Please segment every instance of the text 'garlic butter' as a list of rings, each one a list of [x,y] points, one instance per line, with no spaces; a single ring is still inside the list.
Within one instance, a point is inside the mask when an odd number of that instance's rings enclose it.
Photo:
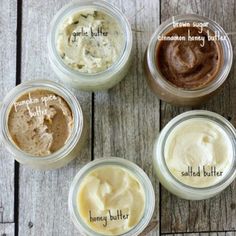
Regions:
[[[92,74],[105,71],[117,61],[123,52],[125,43],[124,37],[124,33],[119,23],[115,18],[100,10],[86,9],[72,14],[66,18],[59,28],[56,43],[57,50],[64,63],[72,69],[85,73]]]

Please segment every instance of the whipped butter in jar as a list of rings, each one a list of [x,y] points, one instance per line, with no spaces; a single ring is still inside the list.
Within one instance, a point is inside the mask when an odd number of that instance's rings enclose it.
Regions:
[[[113,6],[104,1],[78,1],[65,6],[57,14],[53,19],[51,28],[48,39],[49,57],[53,69],[65,83],[73,87],[83,90],[96,90],[107,89],[113,86],[121,80],[126,74],[129,69],[132,44],[132,34],[129,23],[123,14]]]
[[[154,191],[151,183],[144,171],[134,164],[129,161],[119,158],[107,158],[93,161],[82,168],[76,176],[71,186],[69,196],[69,208],[72,220],[81,232],[87,235],[129,235],[135,236],[140,234],[148,224],[151,219],[154,210],[155,200]]]
[[[235,128],[231,125],[229,121],[214,112],[197,110],[184,113],[174,118],[164,127],[155,143],[153,160],[156,171],[162,185],[174,194],[185,199],[198,200],[208,198],[217,194],[227,187],[234,179],[236,175],[236,160],[235,156],[236,134]]]
[[[146,51],[144,60],[144,64],[148,85],[159,98],[171,104],[185,106],[196,106],[205,102],[218,92],[226,80],[232,67],[233,53],[231,42],[227,34],[219,24],[208,18],[198,15],[191,14],[185,15],[174,16],[161,24],[152,36]]]
[[[12,90],[4,99],[1,110],[1,131],[3,139],[8,149],[14,156],[16,160],[33,168],[40,169],[49,169],[58,168],[65,165],[77,156],[85,140],[86,134],[83,115],[79,102],[70,91],[56,83],[45,80],[34,80],[19,85]]]

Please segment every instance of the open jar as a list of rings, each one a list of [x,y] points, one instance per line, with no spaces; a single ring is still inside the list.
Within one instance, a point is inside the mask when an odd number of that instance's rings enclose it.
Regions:
[[[184,15],[174,16],[161,24],[151,38],[145,54],[144,65],[147,77],[147,81],[150,87],[157,96],[164,101],[176,105],[187,106],[196,106],[201,104],[214,95],[224,83],[231,69],[233,57],[232,45],[226,33],[221,26],[211,19],[197,15],[192,14]]]
[[[6,147],[13,155],[16,160],[21,163],[36,169],[52,169],[62,167],[75,158],[80,150],[86,139],[86,131],[84,117],[79,103],[75,96],[67,89],[57,83],[46,80],[34,80],[20,84],[10,91],[4,99],[2,104],[0,117],[1,127],[1,136]]]
[[[156,140],[154,145],[153,160],[155,170],[160,181],[163,186],[172,193],[182,198],[192,200],[197,200],[206,199],[214,196],[222,191],[236,178],[236,131],[232,124],[223,117],[213,112],[201,110],[195,110],[180,114],[169,122],[163,129]]]
[[[132,35],[130,24],[122,12],[113,5],[101,0],[97,1],[90,0],[86,1],[76,1],[69,4],[64,7],[57,13],[52,21],[48,38],[49,59],[54,71],[64,83],[75,88],[88,91],[105,90],[111,88],[121,80],[128,72],[129,67],[131,63]]]
[[[99,236],[106,235],[112,235],[135,236],[139,235],[144,230],[151,220],[154,211],[155,201],[155,194],[150,180],[143,170],[135,164],[127,160],[120,158],[102,158],[91,162],[86,165],[78,172],[73,181],[70,188],[69,197],[68,201],[71,218],[75,225],[83,235]]]

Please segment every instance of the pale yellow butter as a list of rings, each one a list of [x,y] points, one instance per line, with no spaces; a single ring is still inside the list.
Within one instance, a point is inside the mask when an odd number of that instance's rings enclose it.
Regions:
[[[179,124],[172,130],[167,138],[164,151],[165,160],[168,168],[172,175],[181,182],[187,185],[200,188],[214,185],[224,179],[231,169],[233,158],[233,149],[231,141],[229,137],[222,127],[221,127],[216,123],[210,120],[201,118],[192,118]],[[194,171],[195,177],[193,174]]]
[[[106,235],[119,235],[124,233],[136,226],[144,215],[145,203],[145,195],[143,187],[137,178],[125,169],[114,165],[108,165],[103,167],[99,167],[87,174],[82,181],[81,185],[78,192],[78,210],[81,217],[85,223],[93,230],[98,233]]]
[[[56,40],[56,47],[58,52],[66,65],[77,71],[90,74],[104,71],[113,65],[121,55],[124,48],[125,37],[122,29],[118,21],[113,17],[104,12],[90,9],[80,11],[69,16],[65,20],[60,26],[58,32],[58,36]]]

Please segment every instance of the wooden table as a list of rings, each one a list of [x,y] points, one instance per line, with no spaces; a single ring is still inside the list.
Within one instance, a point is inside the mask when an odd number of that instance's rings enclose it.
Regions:
[[[182,200],[172,195],[159,185],[152,166],[152,150],[153,142],[159,131],[168,121],[178,114],[192,108],[177,108],[159,100],[149,89],[146,83],[142,65],[144,52],[151,35],[161,22],[175,14],[195,13],[209,17],[221,24],[229,34],[234,47],[236,44],[236,0],[112,0],[113,4],[117,5],[128,18],[132,26],[134,39],[133,49],[134,53],[133,65],[128,75],[122,82],[107,92],[88,93],[75,91],[90,124],[90,135],[89,140],[80,157],[62,169],[51,171],[38,171],[32,170],[15,162],[12,157],[1,144],[0,149],[0,236],[9,236],[13,235],[26,236],[67,236],[80,235],[70,220],[67,208],[67,200],[70,183],[77,172],[82,166],[93,159],[111,156],[123,157],[133,161],[142,167],[151,179],[156,191],[156,209],[153,221],[158,220],[155,229],[149,235],[169,234],[192,235],[214,235],[227,236],[236,235],[236,180],[223,192],[216,197],[209,200],[199,201],[190,201]],[[21,0],[1,0],[0,5],[0,98],[2,99],[15,85],[25,81],[40,78],[58,80],[49,64],[46,43],[46,39],[50,22],[55,13],[65,4],[70,1],[62,0],[24,0],[22,4]],[[230,76],[221,93],[201,108],[217,112],[226,117],[236,126],[236,81],[235,77],[236,65],[234,64]]]

